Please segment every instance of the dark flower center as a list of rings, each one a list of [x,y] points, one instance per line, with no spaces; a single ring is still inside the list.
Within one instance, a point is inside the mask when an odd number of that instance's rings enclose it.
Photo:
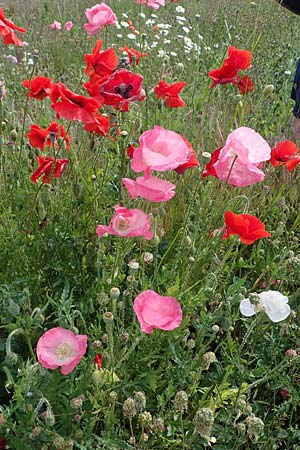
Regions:
[[[120,95],[124,98],[126,99],[130,98],[130,92],[133,88],[133,85],[131,84],[130,83],[127,87],[125,83],[121,83],[120,85],[115,87],[114,90],[114,92]]]

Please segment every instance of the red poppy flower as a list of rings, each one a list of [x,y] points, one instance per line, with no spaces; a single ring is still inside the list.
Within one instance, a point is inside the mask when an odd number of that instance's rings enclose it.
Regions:
[[[24,87],[30,90],[30,91],[26,93],[26,95],[36,99],[41,100],[50,95],[52,86],[52,82],[50,78],[45,77],[41,76],[38,76],[30,80],[24,80],[22,83]]]
[[[271,157],[270,162],[274,167],[284,165],[286,166],[287,170],[292,171],[295,166],[300,163],[300,155],[299,150],[296,145],[292,142],[288,140],[278,143],[276,147],[271,150]]]
[[[108,79],[117,67],[118,63],[118,59],[114,49],[110,48],[102,52],[100,52],[102,45],[102,40],[97,40],[94,48],[92,54],[85,54],[84,57],[87,66],[84,72],[91,77],[90,81],[94,85],[97,81],[102,83]]]
[[[238,84],[237,74],[239,70],[244,70],[248,68],[250,64],[252,56],[250,51],[245,50],[241,50],[234,47],[228,47],[228,57],[224,61],[221,67],[217,69],[212,70],[207,74],[213,81],[210,87],[212,89],[218,84],[224,84],[229,83]]]
[[[210,161],[206,164],[204,172],[202,174],[202,178],[204,178],[210,175],[215,177],[218,178],[214,165],[217,161],[219,157],[220,152],[223,147],[221,147],[217,149],[211,154],[211,158]]]
[[[90,81],[83,84],[83,86],[87,91],[90,97],[94,98],[100,105],[102,105],[104,101],[103,97],[100,94],[99,90],[102,83],[100,78],[97,82],[96,78],[93,82]]]
[[[254,91],[254,85],[255,87],[253,80],[247,75],[240,79],[239,80],[237,85],[240,93],[241,94],[243,95],[248,93]]]
[[[193,167],[197,167],[199,164],[192,146],[188,140],[184,137],[182,135],[182,137],[187,144],[189,145],[190,149],[190,153],[191,155],[189,160],[185,163],[178,166],[175,170],[178,174],[182,175],[186,170]]]
[[[239,235],[240,239],[244,244],[249,245],[254,243],[258,239],[272,236],[269,232],[265,230],[265,226],[259,219],[252,215],[244,214],[235,214],[230,211],[224,213],[224,218],[226,226],[226,232],[224,234],[222,239],[228,239],[230,235]]]
[[[166,106],[172,108],[185,107],[185,103],[179,95],[179,94],[186,84],[185,82],[176,82],[172,84],[169,84],[164,81],[159,81],[158,86],[154,87],[154,93],[158,99],[162,98],[166,100],[165,101]]]
[[[42,183],[51,183],[51,177],[56,178],[60,178],[65,169],[69,163],[69,159],[56,159],[56,161],[54,157],[47,157],[49,156],[44,157],[40,155],[38,158],[38,162],[39,166],[31,176],[31,180],[33,183],[37,183],[38,178],[42,177]],[[53,164],[55,160],[55,165],[53,171]]]
[[[23,46],[24,44],[18,37],[14,31],[15,30],[25,34],[26,30],[27,29],[16,26],[13,22],[12,22],[5,18],[4,13],[2,8],[0,8],[0,35],[5,45],[12,44],[18,46]]]
[[[58,118],[62,117],[67,120],[77,120],[86,123],[94,121],[94,116],[97,111],[101,105],[95,98],[82,96],[75,93],[69,89],[62,83],[57,83],[52,91],[52,97],[57,98],[51,106],[55,111]],[[56,101],[60,98],[61,101]]]
[[[122,51],[128,54],[130,64],[134,65],[138,65],[142,57],[148,56],[147,55],[147,53],[140,52],[133,48],[128,48],[126,45],[125,47],[121,47],[120,50],[121,51]]]
[[[110,128],[110,122],[109,117],[103,116],[101,114],[97,114],[94,118],[94,121],[85,124],[84,129],[87,131],[95,133],[93,134],[98,134],[103,136],[107,135],[108,132]]]
[[[63,126],[59,125],[55,122],[51,122],[50,126],[45,129],[40,128],[38,125],[34,124],[30,125],[30,131],[26,135],[28,138],[30,143],[34,148],[38,148],[43,151],[45,150],[45,146],[50,147],[52,146],[52,141],[57,141],[59,137],[64,139],[65,144],[67,149],[71,148],[70,147],[71,137],[68,135],[66,135],[66,132]],[[53,132],[53,137],[49,134]],[[58,145],[56,142],[55,147],[56,145],[56,149]]]
[[[120,69],[113,73],[113,74],[105,83],[100,86],[100,94],[104,99],[104,104],[111,105],[118,109],[120,109],[124,111],[128,111],[128,106],[129,102],[135,101],[139,101],[144,100],[146,96],[144,91],[142,88],[143,78],[142,76],[129,71],[126,69]]]
[[[130,144],[127,148],[126,152],[128,157],[132,159],[133,158],[133,154],[136,149],[133,144]]]
[[[0,450],[5,450],[6,448],[6,440],[2,437],[0,437]]]
[[[99,370],[102,369],[102,355],[100,354],[96,354],[94,360],[94,362],[97,366]]]

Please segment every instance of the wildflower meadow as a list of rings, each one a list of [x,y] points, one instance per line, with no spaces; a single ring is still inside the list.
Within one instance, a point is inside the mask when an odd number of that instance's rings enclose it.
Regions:
[[[299,208],[300,158],[300,119],[296,118],[299,104],[294,74],[300,50],[300,17],[273,0],[108,0],[99,3],[88,0],[3,0],[0,9],[0,450],[201,450],[300,449],[300,308],[300,217]]]

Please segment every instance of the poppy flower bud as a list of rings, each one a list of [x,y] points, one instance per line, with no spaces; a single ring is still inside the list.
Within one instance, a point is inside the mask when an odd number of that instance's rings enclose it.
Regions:
[[[116,402],[118,396],[116,392],[115,391],[111,391],[109,395],[110,399],[112,402]]]
[[[113,322],[114,318],[113,314],[110,312],[108,311],[103,314],[103,319],[106,324],[111,324]]]
[[[14,128],[12,131],[11,129],[10,136],[11,140],[14,142],[16,141],[17,137],[17,132]]]
[[[192,238],[191,240],[190,236],[186,235],[183,240],[184,244],[188,247],[192,244]]]
[[[139,267],[139,263],[137,261],[133,260],[129,262],[128,266],[131,272],[132,273],[136,273],[138,271]]]
[[[120,295],[120,290],[116,287],[112,287],[114,288],[111,288],[110,292],[110,296],[113,300],[117,300],[118,299]]]
[[[157,246],[158,246],[160,242],[160,238],[156,235],[155,235],[152,240],[151,242],[152,246],[156,247]]]
[[[153,254],[149,252],[145,252],[143,255],[143,260],[146,264],[150,264],[152,263],[154,258]]]
[[[102,339],[101,339],[103,344],[107,344],[108,342],[108,335],[107,334],[103,334]]]
[[[119,341],[123,344],[126,344],[127,340],[128,342],[129,334],[126,332],[122,332],[124,333],[121,333],[119,337]]]
[[[263,90],[263,95],[264,97],[268,97],[272,95],[274,93],[274,89],[275,89],[274,85],[270,84],[271,85],[266,85]]]
[[[92,342],[92,347],[96,350],[100,349],[102,346],[102,344],[100,340],[96,340]]]
[[[100,383],[103,378],[102,370],[97,369],[96,371],[95,369],[92,375],[92,378],[93,382],[96,386]]]
[[[220,330],[220,327],[216,324],[214,325],[213,325],[211,329],[212,329],[213,333],[217,334]]]

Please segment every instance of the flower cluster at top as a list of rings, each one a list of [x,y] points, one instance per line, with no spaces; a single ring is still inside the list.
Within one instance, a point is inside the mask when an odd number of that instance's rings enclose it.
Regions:
[[[87,133],[104,137],[114,141],[118,136],[115,123],[111,123],[108,112],[114,110],[127,113],[134,102],[143,102],[146,97],[142,75],[131,70],[139,64],[142,58],[147,58],[147,54],[136,49],[124,46],[119,49],[128,56],[128,67],[122,67],[115,48],[102,49],[103,41],[98,38],[91,53],[84,55],[85,66],[84,73],[88,80],[84,82],[85,95],[73,91],[63,83],[41,75],[23,81],[27,96],[38,101],[50,100],[55,119],[45,129],[33,123],[26,135],[32,147],[45,153],[37,157],[37,167],[30,177],[33,183],[49,184],[62,177],[70,162],[62,153],[72,148],[72,138],[60,121],[79,121]],[[152,173],[168,175],[169,171],[183,176],[185,171],[197,169],[199,161],[191,143],[181,134],[157,125],[139,135],[139,147],[131,146],[127,153],[131,160],[131,168],[134,173],[143,173],[135,179],[121,178],[131,199],[141,198],[153,203],[168,202],[175,196],[176,185]],[[268,160],[275,167],[284,165],[289,172],[300,164],[300,150],[292,141],[279,142],[273,150],[264,138],[253,129],[243,126],[231,132],[223,146],[214,151],[202,174],[203,182],[206,177],[211,176],[230,186],[243,188],[263,181],[265,177],[265,164]],[[61,373],[67,376],[78,364],[87,351],[87,335],[75,335],[72,331],[57,327],[45,332],[40,338],[37,345],[38,360],[44,367],[53,370],[61,366]],[[162,296],[150,289],[140,293],[135,299],[133,308],[143,332],[152,333],[153,329],[172,330],[180,326],[183,314],[180,304],[174,297]],[[128,209],[124,206],[114,205],[115,213],[108,225],[97,225],[96,232],[99,238],[109,235],[124,238],[141,238],[152,240],[154,233],[151,228],[151,217],[141,209]],[[232,84],[244,95],[254,90],[254,82],[249,76],[240,74],[251,66],[251,51],[228,47],[228,56],[219,68],[208,71],[208,77],[212,79],[211,90],[218,85]],[[208,233],[212,237],[220,236],[224,241],[236,235],[244,245],[251,245],[261,238],[270,238],[271,234],[257,217],[249,214],[238,214],[228,210],[224,212],[224,227]],[[288,298],[276,291],[268,291],[260,293],[255,302],[247,298],[240,303],[240,312],[247,317],[264,310],[273,322],[284,320],[290,313]],[[83,27],[89,36],[96,35],[104,27],[117,25],[118,20],[113,11],[104,2],[87,9],[85,13],[88,21]],[[153,90],[158,100],[163,100],[166,108],[185,108],[186,102],[179,96],[186,84],[183,80],[170,83],[159,79]],[[5,18],[3,11],[0,7],[0,33],[4,44],[23,45],[16,33],[26,31]],[[136,0],[136,3],[157,10],[165,5],[165,0]],[[61,30],[61,23],[57,21],[50,25],[52,29]],[[65,31],[70,31],[74,23],[69,21],[64,26]],[[6,94],[2,86],[2,97]]]

